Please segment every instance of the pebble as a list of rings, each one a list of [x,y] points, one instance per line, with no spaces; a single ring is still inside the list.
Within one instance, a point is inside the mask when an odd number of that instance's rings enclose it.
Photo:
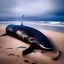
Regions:
[[[44,51],[41,51],[41,53],[44,53]]]
[[[17,57],[20,57],[18,54]]]

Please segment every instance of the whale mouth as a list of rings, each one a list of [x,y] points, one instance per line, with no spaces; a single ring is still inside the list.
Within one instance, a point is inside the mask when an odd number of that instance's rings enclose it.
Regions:
[[[44,45],[39,44],[41,48],[45,49],[46,50],[51,50],[52,48],[45,47]]]

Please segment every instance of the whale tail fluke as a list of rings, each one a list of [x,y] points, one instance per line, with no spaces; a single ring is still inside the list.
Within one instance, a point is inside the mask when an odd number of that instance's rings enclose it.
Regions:
[[[8,35],[6,33],[1,35],[0,36],[0,37]]]

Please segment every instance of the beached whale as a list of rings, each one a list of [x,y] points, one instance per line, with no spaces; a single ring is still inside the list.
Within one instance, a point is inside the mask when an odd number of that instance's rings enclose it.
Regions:
[[[14,25],[12,24],[7,26],[6,29],[6,33],[0,36],[3,36],[8,35],[18,39],[26,43],[30,44],[30,47],[22,52],[22,55],[26,55],[31,53],[31,51],[32,53],[34,49],[37,49],[49,51],[54,51],[55,49],[54,45],[53,45],[45,35],[38,30],[34,28],[26,26],[23,25],[23,23],[20,25]],[[55,58],[55,59],[59,57],[60,55],[60,51],[58,51],[58,53],[56,54],[58,54]],[[25,15],[21,16],[24,17],[24,16]]]
[[[16,38],[20,40],[26,42],[24,43],[29,43],[30,45],[30,47],[22,52],[22,55],[26,55],[30,53],[35,49],[37,49],[49,51],[53,51],[55,49],[53,45],[48,39],[45,35],[38,30],[34,28],[22,25],[8,25],[6,28],[6,33],[0,36],[3,36],[8,35]]]

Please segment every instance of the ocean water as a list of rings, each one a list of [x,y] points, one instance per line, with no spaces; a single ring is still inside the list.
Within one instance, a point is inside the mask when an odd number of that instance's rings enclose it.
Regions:
[[[25,23],[38,24],[43,24],[56,25],[64,25],[64,21],[23,21]],[[0,24],[21,24],[22,21],[4,21],[0,21]]]
[[[23,21],[23,26],[24,25],[32,27],[36,29],[41,29],[54,31],[59,32],[63,32],[64,34],[64,22],[62,21]],[[15,24],[16,25],[21,25],[21,23],[22,21],[0,21],[0,26],[3,25]]]

